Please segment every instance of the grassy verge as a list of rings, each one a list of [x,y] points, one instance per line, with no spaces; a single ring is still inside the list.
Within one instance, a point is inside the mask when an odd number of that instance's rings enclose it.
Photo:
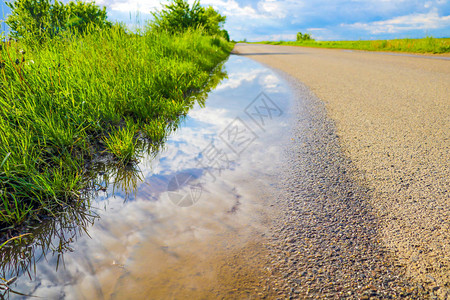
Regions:
[[[375,40],[371,41],[367,40],[353,41],[303,41],[299,42],[287,41],[272,42],[268,41],[264,42],[255,42],[262,44],[285,45],[310,47],[325,48],[351,49],[356,50],[379,51],[392,51],[399,52],[422,53],[431,53],[435,54],[448,53],[450,52],[450,38],[439,38],[428,37],[420,39],[405,39],[383,40]]]
[[[195,93],[203,89],[210,78],[212,70],[229,55],[231,44],[220,38],[203,35],[196,31],[173,35],[148,30],[140,35],[127,34],[118,26],[111,29],[100,30],[78,38],[71,37],[59,38],[43,45],[28,46],[14,41],[1,44],[0,57],[0,224],[2,228],[19,224],[42,215],[52,215],[54,211],[62,208],[81,199],[81,190],[86,187],[86,179],[89,173],[86,167],[90,161],[100,153],[109,154],[119,163],[125,164],[136,161],[141,139],[156,143],[165,137],[167,129],[192,107]]]

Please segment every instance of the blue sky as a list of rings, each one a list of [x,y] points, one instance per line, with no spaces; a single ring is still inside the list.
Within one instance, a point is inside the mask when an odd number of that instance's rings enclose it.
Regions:
[[[408,37],[413,38],[429,35],[436,37],[450,37],[450,0],[346,0],[302,0],[298,1],[292,0],[201,0],[202,5],[211,5],[228,17],[225,27],[229,32],[232,39],[241,41],[245,38],[250,41],[269,40],[293,40],[298,31],[311,33],[313,37],[320,40],[371,39],[400,38]],[[124,22],[132,26],[136,25],[136,15],[139,14],[139,19],[141,23],[151,18],[150,12],[161,8],[160,0],[96,0],[97,4],[107,7],[110,19]]]

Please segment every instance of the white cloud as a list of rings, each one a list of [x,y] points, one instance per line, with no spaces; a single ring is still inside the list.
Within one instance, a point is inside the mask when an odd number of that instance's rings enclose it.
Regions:
[[[411,30],[425,30],[441,28],[448,26],[450,26],[450,16],[439,16],[437,9],[432,9],[430,12],[422,14],[416,13],[408,15],[396,17],[388,20],[365,23],[358,22],[353,24],[341,24],[342,27],[346,27],[354,29],[361,29],[366,30],[373,34],[388,33],[394,33]]]
[[[229,74],[229,76],[227,80],[226,80],[216,88],[216,90],[220,90],[235,89],[239,87],[245,82],[251,82],[255,80],[264,70],[251,70],[250,72],[236,73]]]
[[[227,1],[219,0],[206,0],[202,1],[202,5],[212,5],[215,9],[219,9],[221,13],[227,16],[238,16],[238,17],[254,19],[264,17],[258,13],[255,9],[250,6],[245,6],[241,7],[237,1],[233,0],[225,0]]]
[[[297,31],[313,33],[314,38],[321,40],[344,39],[389,38],[395,38],[404,36],[415,37],[423,36],[425,29],[429,35],[440,37],[448,35],[450,6],[448,0],[318,0],[314,1],[294,0],[201,0],[201,4],[205,6],[211,5],[228,18],[225,27],[229,32],[232,39],[237,40],[247,39],[251,41],[272,40],[295,40],[295,35]],[[151,18],[149,12],[161,9],[160,0],[98,0],[97,4],[106,6],[113,20],[117,19],[128,24],[133,22],[127,15],[139,12],[141,20],[145,21]],[[307,28],[323,29],[310,32]],[[186,0],[191,4],[196,0]],[[162,0],[166,3],[170,0]]]
[[[286,11],[285,7],[282,2],[278,2],[271,0],[266,0],[264,1],[260,1],[258,4],[258,8],[264,13],[272,17],[279,18],[284,18],[288,15],[288,11]]]
[[[203,135],[207,140],[211,135],[224,128],[234,119],[234,116],[229,116],[227,110],[223,108],[204,107],[204,108],[191,111],[189,114],[191,118],[201,122],[209,124],[209,130],[205,132],[204,128],[203,130]],[[192,140],[191,137],[182,137],[187,141]],[[202,131],[202,129],[196,128],[194,132]]]
[[[260,83],[264,88],[266,90],[274,90],[279,86],[280,82],[279,78],[273,74],[269,74],[262,78],[261,77]]]

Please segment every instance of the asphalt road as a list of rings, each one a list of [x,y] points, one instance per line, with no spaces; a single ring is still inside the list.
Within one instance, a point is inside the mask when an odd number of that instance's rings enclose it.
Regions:
[[[450,60],[444,57],[413,55],[396,55],[372,52],[320,49],[284,46],[237,44],[233,53],[248,57],[279,70],[294,82],[298,81],[306,85],[311,93],[324,103],[326,116],[335,125],[339,149],[352,165],[351,179],[367,189],[370,196],[361,200],[362,205],[374,213],[375,220],[371,222],[377,229],[373,240],[379,240],[392,256],[404,268],[407,279],[431,289],[440,299],[450,298]],[[373,234],[368,231],[360,234]]]

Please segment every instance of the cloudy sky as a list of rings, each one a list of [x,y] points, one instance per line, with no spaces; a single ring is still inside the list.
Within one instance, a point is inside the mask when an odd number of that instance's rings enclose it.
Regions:
[[[314,38],[321,40],[399,38],[407,37],[411,38],[422,37],[429,35],[436,37],[450,37],[450,0],[314,0],[201,0],[202,5],[211,5],[227,16],[227,22],[225,26],[234,40],[241,40],[245,38],[250,41],[267,40],[293,40],[298,31],[311,33]],[[96,3],[107,7],[110,19],[124,22],[132,26],[151,18],[150,12],[161,8],[160,0],[97,0]]]

